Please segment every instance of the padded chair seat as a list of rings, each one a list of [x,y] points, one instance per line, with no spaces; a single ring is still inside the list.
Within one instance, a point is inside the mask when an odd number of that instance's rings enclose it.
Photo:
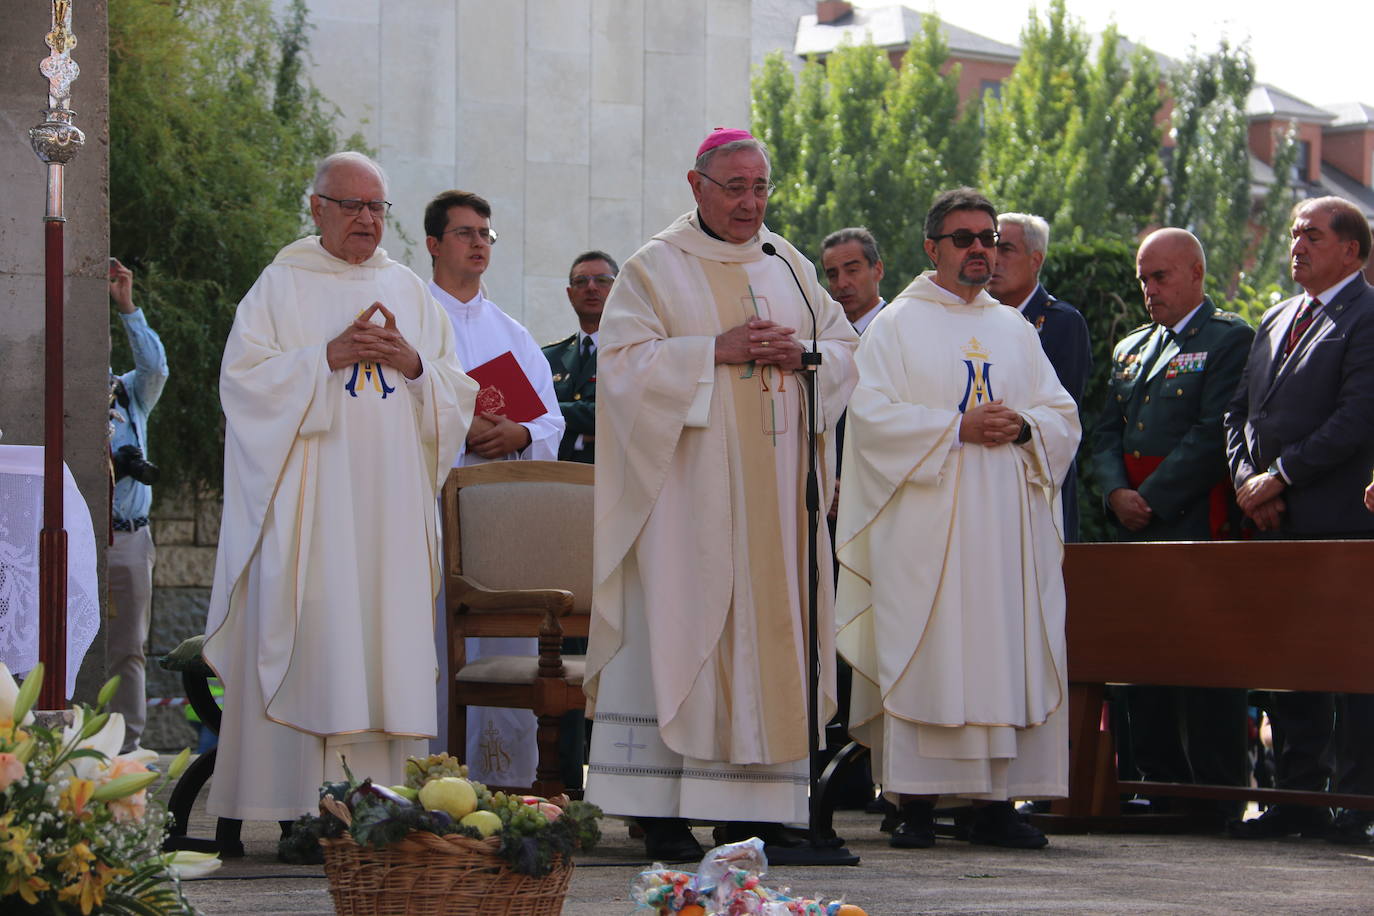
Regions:
[[[496,655],[475,660],[463,667],[456,676],[458,682],[484,683],[531,684],[538,676],[539,657],[535,656]],[[580,686],[583,682],[585,667],[585,656],[564,656],[562,658],[566,682]]]

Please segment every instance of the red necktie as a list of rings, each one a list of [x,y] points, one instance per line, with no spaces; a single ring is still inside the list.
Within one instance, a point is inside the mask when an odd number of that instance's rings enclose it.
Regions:
[[[1297,316],[1288,336],[1283,356],[1287,357],[1292,351],[1305,332],[1315,320],[1316,312],[1321,306],[1321,302],[1316,299],[1309,299],[1307,303]]]

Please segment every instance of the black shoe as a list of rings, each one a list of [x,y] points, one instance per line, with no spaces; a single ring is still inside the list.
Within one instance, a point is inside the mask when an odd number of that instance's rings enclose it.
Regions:
[[[1044,833],[1031,825],[1015,812],[1010,802],[995,802],[976,809],[969,837],[970,843],[1016,849],[1039,849],[1048,845],[1048,840]]]
[[[679,818],[653,818],[641,817],[637,820],[644,833],[645,848],[646,854],[651,860],[665,862],[675,862],[700,860],[704,854],[704,850],[693,835],[686,820]]]
[[[718,844],[742,842],[756,837],[763,841],[766,848],[800,848],[810,845],[809,835],[806,830],[791,828],[775,822],[757,822],[731,821],[713,831],[713,838]]]
[[[1374,843],[1374,812],[1342,809],[1335,817],[1326,835],[1328,841],[1344,845],[1364,845]]]
[[[1263,839],[1276,838],[1297,834],[1305,838],[1316,838],[1325,836],[1331,825],[1330,809],[1288,805],[1272,805],[1260,817],[1245,821],[1231,821],[1225,829],[1230,837],[1244,839]]]
[[[935,843],[934,816],[934,805],[926,801],[911,801],[903,804],[899,810],[900,821],[892,832],[889,842],[890,847],[909,849],[918,848],[922,849],[932,847]]]

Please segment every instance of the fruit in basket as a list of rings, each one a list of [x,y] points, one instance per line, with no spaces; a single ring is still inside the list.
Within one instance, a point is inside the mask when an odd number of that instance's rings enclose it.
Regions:
[[[419,802],[427,809],[444,811],[455,818],[462,818],[477,809],[477,794],[472,784],[464,778],[447,776],[427,781],[419,791]]]
[[[405,765],[406,785],[418,790],[429,780],[448,776],[466,778],[468,774],[468,767],[447,753],[424,756],[408,758]]]
[[[503,826],[501,818],[495,812],[484,810],[476,810],[463,817],[459,822],[463,826],[474,828],[485,838],[500,831]]]
[[[539,802],[535,807],[546,817],[549,822],[554,821],[563,814],[563,809],[558,806],[548,802]]]
[[[395,785],[388,788],[392,791],[411,802],[417,802],[419,798],[418,790],[404,785]]]

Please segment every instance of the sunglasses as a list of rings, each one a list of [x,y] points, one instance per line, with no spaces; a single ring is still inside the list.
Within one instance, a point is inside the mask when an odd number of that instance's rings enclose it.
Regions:
[[[984,248],[993,249],[999,240],[999,234],[993,230],[986,230],[977,234],[965,229],[960,229],[950,233],[939,235],[929,236],[930,240],[937,241],[948,238],[956,248],[965,249],[970,248],[975,239],[981,243]]]

